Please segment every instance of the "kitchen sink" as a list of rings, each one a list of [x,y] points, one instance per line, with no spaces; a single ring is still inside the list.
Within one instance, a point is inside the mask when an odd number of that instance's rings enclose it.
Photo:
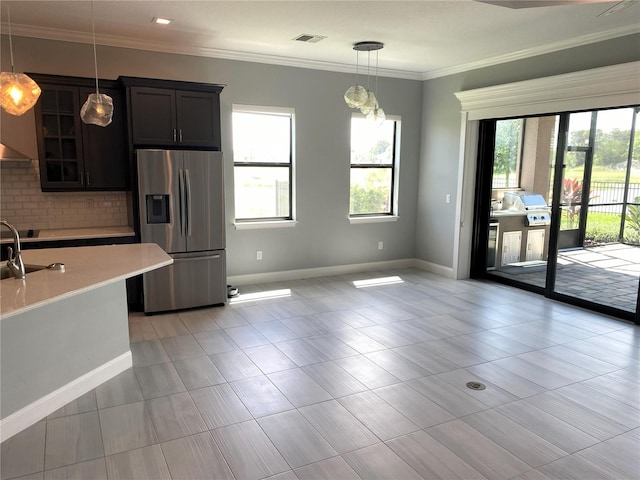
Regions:
[[[9,278],[14,278],[11,272],[7,266],[3,265],[0,269],[0,280],[8,279]],[[25,273],[27,274],[47,268],[46,266],[37,265],[29,264],[25,264]]]

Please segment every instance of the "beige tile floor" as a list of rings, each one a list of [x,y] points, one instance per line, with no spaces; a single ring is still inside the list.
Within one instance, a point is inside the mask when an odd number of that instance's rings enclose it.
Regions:
[[[241,296],[229,306],[152,316],[130,314],[130,333],[134,367],[1,444],[2,479],[281,479],[514,479],[523,480],[574,479],[636,479],[640,477],[640,328],[504,286],[476,281],[454,281],[416,270],[401,270],[240,287]],[[483,382],[487,389],[476,391],[465,388],[468,381]]]

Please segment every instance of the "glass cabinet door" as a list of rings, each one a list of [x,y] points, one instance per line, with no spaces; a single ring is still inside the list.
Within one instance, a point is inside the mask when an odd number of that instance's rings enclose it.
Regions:
[[[82,154],[81,129],[79,123],[79,106],[77,89],[73,87],[41,85],[42,92],[36,116],[39,131],[39,151],[42,181],[43,188],[51,189],[71,187],[75,185],[79,186],[83,185],[82,170]]]

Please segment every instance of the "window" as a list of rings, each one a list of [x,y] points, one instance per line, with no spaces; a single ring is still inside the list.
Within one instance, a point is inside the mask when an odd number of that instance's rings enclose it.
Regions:
[[[351,120],[350,201],[350,216],[368,216],[393,215],[397,213],[394,199],[395,191],[400,123],[399,119],[387,119],[381,126],[377,126],[372,122],[364,117],[354,114]]]
[[[292,194],[293,188],[292,179],[293,125],[294,113],[292,109],[283,108],[234,105],[232,118],[234,170],[235,210],[235,222],[247,222],[289,220],[293,219]]]
[[[521,161],[522,140],[523,136],[524,124],[523,119],[519,118],[518,119],[500,120],[496,121],[496,126],[494,156],[494,166],[493,173],[492,188],[498,189],[505,188],[516,188],[520,186]]]

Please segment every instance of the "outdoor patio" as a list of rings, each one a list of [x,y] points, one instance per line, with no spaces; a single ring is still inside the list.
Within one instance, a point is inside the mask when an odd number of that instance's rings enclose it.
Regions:
[[[638,246],[615,243],[606,245],[561,251],[558,256],[558,265],[556,273],[556,292],[633,312],[636,310],[638,287],[640,276],[640,250]],[[493,274],[528,284],[545,287],[546,267],[543,263],[514,268],[510,268],[506,271],[493,270]]]

